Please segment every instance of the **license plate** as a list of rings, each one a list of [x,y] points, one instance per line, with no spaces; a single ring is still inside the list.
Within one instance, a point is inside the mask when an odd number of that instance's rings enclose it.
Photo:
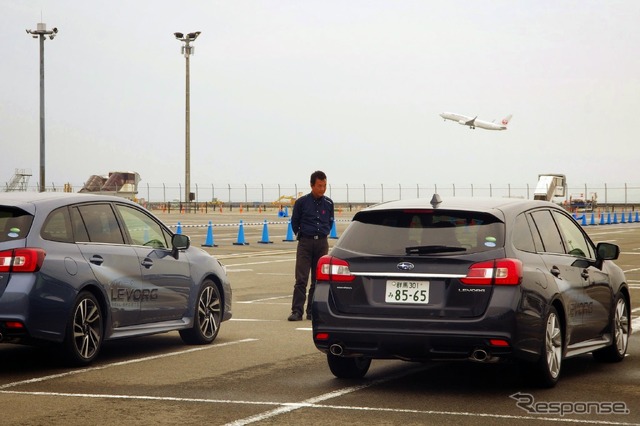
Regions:
[[[388,280],[386,283],[385,303],[420,304],[429,304],[429,281],[392,280]]]

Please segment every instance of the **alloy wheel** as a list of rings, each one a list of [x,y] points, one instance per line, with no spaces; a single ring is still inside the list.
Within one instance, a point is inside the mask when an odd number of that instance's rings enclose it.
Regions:
[[[102,320],[100,310],[95,301],[88,297],[80,300],[75,309],[72,328],[73,332],[73,340],[76,352],[80,358],[87,360],[92,359],[100,348],[102,328]]]
[[[627,310],[627,304],[623,298],[618,298],[615,310],[614,327],[614,331],[616,343],[616,348],[619,354],[622,355],[626,352],[629,336],[629,318]]]
[[[210,339],[216,335],[220,324],[221,311],[220,298],[214,286],[207,286],[201,294],[198,307],[198,321],[201,332],[205,338]]]
[[[558,378],[561,369],[562,353],[562,332],[558,318],[556,314],[553,311],[549,316],[547,320],[545,342],[545,354],[549,373],[553,379]]]

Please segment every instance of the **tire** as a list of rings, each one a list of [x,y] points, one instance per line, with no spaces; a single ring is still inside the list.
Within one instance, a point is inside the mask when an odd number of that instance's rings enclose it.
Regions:
[[[65,339],[62,345],[63,353],[66,361],[74,366],[85,366],[90,364],[97,356],[100,351],[102,345],[104,334],[103,317],[101,308],[95,296],[91,293],[87,291],[83,291],[78,296],[74,305],[67,327]]]
[[[359,357],[342,357],[327,353],[327,360],[330,370],[337,378],[352,379],[356,379],[364,377],[368,371],[371,363],[371,358]]]
[[[563,355],[564,343],[564,337],[560,320],[556,309],[551,307],[544,322],[544,329],[543,342],[540,359],[534,364],[529,366],[529,378],[535,385],[546,388],[553,388],[557,383],[560,375]]]
[[[627,351],[630,330],[629,307],[628,301],[620,292],[615,299],[613,316],[611,325],[612,343],[610,346],[593,352],[593,356],[597,361],[606,362],[619,362],[623,360]]]
[[[205,280],[198,294],[196,302],[193,326],[191,329],[180,330],[180,336],[185,343],[199,345],[212,343],[217,336],[222,318],[222,301],[220,295],[220,291],[213,281],[209,280]]]

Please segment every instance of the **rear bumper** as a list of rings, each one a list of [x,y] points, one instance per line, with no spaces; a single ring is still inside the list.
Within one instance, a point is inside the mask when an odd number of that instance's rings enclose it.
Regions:
[[[399,359],[413,361],[470,359],[478,351],[484,351],[488,357],[512,357],[513,349],[510,345],[506,347],[492,345],[489,339],[495,339],[497,334],[485,335],[438,335],[431,333],[424,333],[402,332],[398,331],[382,333],[376,330],[341,330],[322,327],[314,327],[314,341],[316,348],[323,352],[330,352],[332,345],[339,345],[342,356],[362,356],[379,359]],[[327,333],[329,338],[325,340],[316,339],[317,333]],[[503,336],[504,340],[510,341],[509,337]]]
[[[516,311],[517,302],[498,306],[492,306],[479,318],[452,319],[379,317],[360,315],[341,315],[329,301],[328,286],[316,286],[313,307],[313,337],[316,348],[324,353],[331,352],[345,356],[362,356],[378,359],[399,359],[413,361],[475,359],[474,355],[482,351],[488,355],[484,361],[513,358],[534,361],[539,357],[543,333],[542,322],[535,317]]]
[[[53,283],[44,277],[39,277],[35,274],[13,274],[5,290],[0,297],[0,331],[5,342],[25,342],[42,340],[46,341],[61,342],[64,337],[65,327],[76,295],[70,287],[61,283]],[[24,328],[6,328],[6,322],[18,322],[24,325]]]

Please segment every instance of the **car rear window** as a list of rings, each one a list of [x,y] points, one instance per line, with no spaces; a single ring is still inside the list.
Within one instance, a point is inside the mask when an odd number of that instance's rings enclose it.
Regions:
[[[339,242],[340,247],[347,250],[375,255],[441,255],[474,253],[491,250],[504,245],[504,224],[495,216],[482,212],[454,211],[427,209],[408,210],[381,210],[360,212],[354,216],[353,222],[343,234]]]
[[[33,219],[32,215],[20,209],[4,206],[0,206],[0,242],[4,242],[26,238],[31,226]]]

